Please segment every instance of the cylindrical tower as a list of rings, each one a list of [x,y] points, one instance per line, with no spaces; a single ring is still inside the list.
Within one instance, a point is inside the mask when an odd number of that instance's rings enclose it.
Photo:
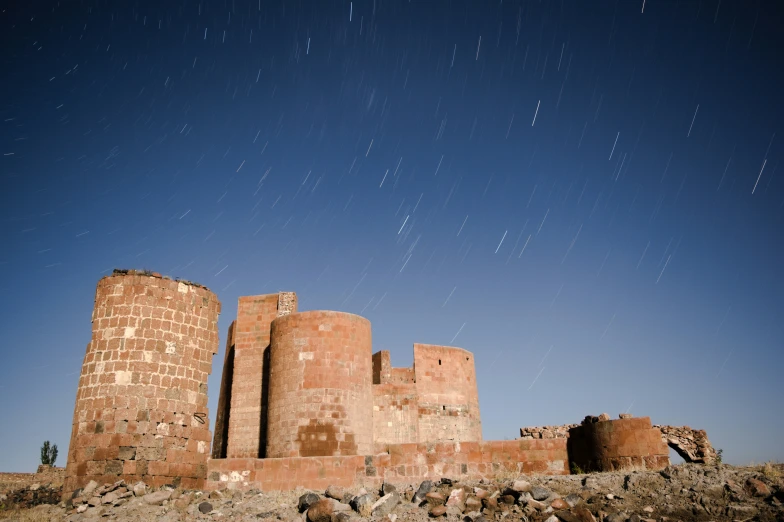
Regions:
[[[568,448],[570,461],[581,469],[588,472],[601,471],[615,471],[641,469],[657,470],[669,466],[669,451],[658,428],[652,428],[649,416],[592,422],[588,418],[578,427],[569,430]]]
[[[92,322],[92,338],[87,347],[78,386],[64,487],[64,497],[94,479],[100,484],[123,479],[127,482],[140,480],[155,486],[172,483],[191,488],[203,487],[210,442],[209,419],[207,407],[207,379],[211,371],[212,357],[218,350],[217,322],[221,304],[213,293],[197,284],[166,279],[155,273],[115,270],[113,274],[100,280],[97,286]]]
[[[419,404],[419,442],[447,441],[472,442],[482,440],[482,430],[473,353],[460,348],[434,345],[414,344],[414,366]]]
[[[351,314],[329,311],[310,311],[279,317],[272,322],[271,339],[267,442],[267,458],[346,455],[370,455],[373,449],[372,347],[370,322],[365,318]]]

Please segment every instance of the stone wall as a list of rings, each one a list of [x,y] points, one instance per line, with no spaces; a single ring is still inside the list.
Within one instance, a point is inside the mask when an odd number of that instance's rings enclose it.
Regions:
[[[695,430],[687,426],[678,427],[663,425],[654,425],[654,428],[659,429],[665,442],[671,447],[687,462],[709,464],[713,464],[717,458],[717,454],[707,437],[707,433],[703,430]]]
[[[452,442],[386,445],[386,451],[374,455],[360,456],[308,457],[253,459],[232,459],[210,460],[207,489],[218,489],[226,487],[246,490],[254,487],[266,491],[290,490],[300,487],[313,490],[324,489],[330,485],[345,487],[355,486],[376,487],[384,482],[417,484],[424,479],[438,480],[442,477],[457,479],[474,479],[509,474],[540,474],[563,475],[568,474],[566,439],[472,442]]]
[[[92,338],[87,347],[77,391],[64,488],[66,494],[93,480],[102,483],[123,479],[128,482],[142,480],[152,485],[179,483],[184,487],[200,487],[204,481],[210,441],[209,418],[207,407],[207,380],[211,371],[212,357],[218,350],[217,321],[221,306],[217,297],[207,289],[193,283],[169,280],[155,273],[116,270],[113,274],[100,280],[97,286],[92,322]]]

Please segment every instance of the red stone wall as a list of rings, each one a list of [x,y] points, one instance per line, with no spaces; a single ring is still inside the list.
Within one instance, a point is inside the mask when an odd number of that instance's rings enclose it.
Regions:
[[[371,453],[373,446],[373,414],[371,334],[370,321],[357,315],[328,311],[308,311],[279,318],[272,323],[270,366],[269,408],[267,457],[361,455]]]
[[[100,483],[113,482],[121,478],[130,481],[143,480],[152,486],[178,482],[184,487],[201,487],[205,478],[210,439],[207,399],[207,379],[211,371],[212,357],[218,350],[217,322],[221,304],[212,292],[195,284],[164,279],[157,274],[115,271],[113,275],[100,280],[97,286],[92,322],[92,338],[87,348],[78,385],[64,489],[65,495],[94,479]]]
[[[669,451],[667,445],[662,439],[661,430],[651,427],[650,417],[631,418],[585,423],[569,431],[568,447],[570,460],[584,471],[609,471],[639,469],[661,469],[669,465]]]
[[[219,397],[216,414],[215,428],[213,435],[213,439],[212,458],[225,458],[227,455],[229,418],[230,412],[231,394],[233,382],[235,341],[234,336],[236,321],[233,321],[230,325],[228,330]]]
[[[225,487],[240,489],[258,488],[264,491],[292,490],[298,487],[315,490],[324,489],[330,485],[345,487],[357,486],[376,487],[386,480],[395,483],[418,483],[427,478],[476,479],[510,473],[568,475],[566,439],[475,442],[455,442],[388,445],[383,453],[365,456],[309,457],[254,459],[232,459],[210,460],[207,489],[217,489]]]
[[[460,348],[420,344],[414,344],[414,368],[419,404],[419,441],[482,441],[481,422],[473,354]]]
[[[419,441],[418,423],[419,417],[419,411],[416,384],[412,382],[404,384],[390,383],[373,385],[373,434],[376,445],[380,443],[388,444],[415,443]]]

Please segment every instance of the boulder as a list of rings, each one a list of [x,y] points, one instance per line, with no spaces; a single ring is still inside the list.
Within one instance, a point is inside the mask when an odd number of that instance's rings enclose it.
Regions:
[[[162,505],[164,501],[168,500],[172,494],[172,490],[160,490],[155,492],[149,493],[142,497],[145,503],[152,505]]]
[[[516,480],[508,487],[512,490],[519,493],[526,492],[531,492],[532,488],[531,484],[527,481],[523,480]]]
[[[437,505],[444,505],[446,501],[446,497],[441,493],[436,491],[437,492],[430,492],[425,495],[425,499],[430,506]]]
[[[98,488],[98,483],[92,479],[83,489],[80,495],[83,498],[90,498],[95,490]]]
[[[756,497],[768,497],[771,493],[769,487],[764,483],[757,479],[749,478],[746,483],[746,489],[749,495]]]
[[[309,507],[320,500],[320,496],[312,492],[308,492],[300,496],[298,502],[298,509],[300,513],[307,511]]]
[[[452,490],[445,504],[447,506],[454,506],[458,508],[462,511],[465,507],[465,497],[466,499],[465,491],[461,488]]]
[[[133,493],[136,497],[143,497],[146,493],[146,485],[142,482],[137,482],[137,483],[133,485],[132,489]]]
[[[400,501],[400,495],[396,492],[392,492],[382,497],[373,504],[372,509],[372,515],[383,517],[390,513],[397,505]]]
[[[546,488],[540,486],[536,486],[532,488],[531,493],[533,498],[538,501],[542,501],[545,500],[551,496],[551,491]]]
[[[372,512],[373,503],[372,498],[367,494],[359,495],[353,498],[350,505],[358,514],[364,517],[369,517]]]
[[[322,499],[309,506],[307,510],[307,520],[310,522],[332,522],[333,504],[330,499]]]
[[[426,494],[430,492],[434,485],[432,481],[424,480],[420,485],[412,499],[412,502],[418,504],[425,500]]]
[[[325,496],[337,500],[342,500],[345,494],[344,489],[337,486],[330,485],[325,492]]]

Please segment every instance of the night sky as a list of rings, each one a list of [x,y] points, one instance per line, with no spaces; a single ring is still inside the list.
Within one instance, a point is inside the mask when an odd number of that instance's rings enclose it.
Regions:
[[[331,309],[364,315],[373,324],[374,350],[390,349],[395,367],[412,364],[414,342],[461,346],[475,353],[484,439],[514,439],[522,426],[573,423],[590,414],[631,412],[659,423],[703,428],[728,463],[783,459],[781,397],[784,356],[784,202],[781,73],[781,3],[761,1],[568,0],[412,1],[33,1],[0,1],[0,277],[2,329],[0,471],[34,471],[44,439],[60,446],[59,465],[65,465],[78,378],[87,343],[96,283],[115,268],[145,269],[204,284],[223,302],[220,347],[209,382],[210,420],[214,423],[226,334],[241,295],[297,291],[300,310]]]

